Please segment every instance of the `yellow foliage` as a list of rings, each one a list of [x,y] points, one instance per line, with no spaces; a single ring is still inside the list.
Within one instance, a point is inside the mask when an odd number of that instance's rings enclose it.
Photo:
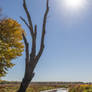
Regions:
[[[24,31],[21,27],[21,26],[18,22],[14,20],[9,18],[10,19],[5,19],[0,21],[0,76],[3,76],[6,72],[7,69],[12,67],[14,64],[12,64],[11,60],[18,57],[19,56],[21,56],[24,49],[24,46],[22,42],[21,42],[23,38],[22,37],[22,33],[23,35]]]

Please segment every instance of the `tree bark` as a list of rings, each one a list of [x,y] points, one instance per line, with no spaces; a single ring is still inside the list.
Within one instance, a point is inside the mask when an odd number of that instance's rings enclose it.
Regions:
[[[20,86],[19,90],[16,92],[26,92],[26,90],[28,87],[34,75],[33,73],[32,76],[28,77],[30,76],[27,74],[26,75],[23,79]]]
[[[31,82],[34,76],[33,70],[31,69],[30,69],[29,65],[30,67],[30,63],[26,68],[25,70],[25,74],[20,86],[19,90],[16,92],[26,92],[26,90]]]
[[[30,85],[31,80],[27,80],[27,78],[24,78],[22,81],[21,86],[20,84],[20,89],[16,92],[26,92],[26,88],[27,90],[29,83]]]

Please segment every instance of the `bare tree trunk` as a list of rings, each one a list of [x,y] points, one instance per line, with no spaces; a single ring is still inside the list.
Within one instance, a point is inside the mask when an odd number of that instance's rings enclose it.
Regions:
[[[29,67],[31,65],[29,64],[25,69],[25,74],[20,86],[19,90],[16,92],[26,92],[26,90],[28,87],[31,81],[34,76],[33,70]]]
[[[38,62],[40,57],[41,57],[42,54],[44,49],[44,45],[45,33],[46,29],[45,31],[46,27],[46,25],[48,10],[49,12],[48,0],[47,1],[46,10],[44,16],[43,22],[42,33],[41,40],[40,49],[37,55],[35,54],[37,53],[36,50],[36,45],[37,47],[36,42],[36,40],[37,36],[36,38],[37,34],[37,26],[36,24],[33,30],[32,20],[31,22],[31,17],[27,8],[26,4],[26,0],[23,0],[23,6],[26,14],[27,16],[28,22],[28,24],[24,18],[20,17],[23,22],[24,22],[29,29],[30,31],[30,35],[32,38],[32,45],[31,54],[29,51],[29,44],[24,34],[23,33],[23,38],[25,45],[26,58],[25,61],[25,74],[20,86],[19,90],[16,92],[26,92],[26,88],[27,89],[29,85],[32,80],[32,79],[34,76],[34,70]]]
[[[29,75],[26,75],[23,79],[20,86],[19,90],[16,92],[26,92],[26,90],[28,87],[33,77],[34,76],[29,77]]]
[[[27,90],[29,83],[30,85],[31,80],[27,80],[27,78],[24,78],[22,81],[20,88],[18,91],[19,92],[26,92],[26,88]]]

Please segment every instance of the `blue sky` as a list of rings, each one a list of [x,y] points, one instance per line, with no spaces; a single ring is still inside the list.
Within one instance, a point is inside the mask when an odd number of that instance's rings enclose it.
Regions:
[[[49,7],[50,5],[50,10],[48,15],[46,31],[45,44],[45,49],[43,54],[39,61],[39,62],[35,70],[35,76],[33,79],[33,81],[83,81],[92,82],[92,36],[92,0],[85,0],[87,1],[83,8],[82,7],[76,10],[76,9],[65,8],[64,5],[63,0],[50,0]],[[20,23],[27,33],[27,37],[28,41],[32,41],[29,39],[31,39],[27,28],[20,19],[19,16],[23,16],[26,20],[26,16],[22,6],[22,0],[0,0],[0,6],[3,10],[3,15],[14,19],[18,21]],[[27,0],[27,4],[31,15],[32,17],[33,24],[35,24],[35,22],[38,26],[38,35],[37,46],[38,44],[37,50],[39,49],[40,37],[41,34],[43,16],[45,11],[46,4],[46,0]],[[18,81],[22,80],[24,72],[25,62],[25,53],[22,54],[24,55],[20,57],[15,60],[11,61],[14,62],[16,65],[11,69],[9,69],[8,74],[3,78],[1,79],[8,80],[13,80]]]

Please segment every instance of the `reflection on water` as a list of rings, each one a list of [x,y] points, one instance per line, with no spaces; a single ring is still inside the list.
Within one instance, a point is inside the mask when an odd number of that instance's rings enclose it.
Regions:
[[[43,92],[68,92],[68,90],[63,88],[60,89],[52,90],[40,91]]]
[[[67,90],[63,89],[65,90],[61,89],[59,89],[55,92],[68,92],[68,90]]]
[[[59,89],[55,92],[68,92],[68,90],[66,89]]]

